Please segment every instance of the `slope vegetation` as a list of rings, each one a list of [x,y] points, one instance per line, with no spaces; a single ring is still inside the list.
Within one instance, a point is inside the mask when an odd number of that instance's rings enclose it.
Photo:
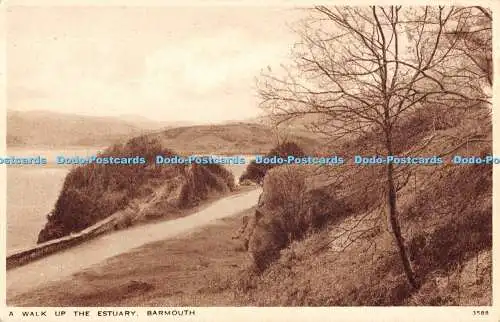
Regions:
[[[122,254],[62,281],[52,283],[9,301],[18,305],[75,306],[212,306],[321,306],[466,305],[471,306],[492,305],[492,250],[491,165],[456,165],[444,164],[435,166],[412,166],[410,180],[404,175],[398,176],[398,206],[403,233],[413,267],[421,284],[418,290],[409,289],[391,234],[385,230],[384,166],[280,166],[269,170],[265,176],[263,193],[255,208],[187,235],[150,244],[131,252]],[[447,154],[478,155],[491,153],[491,125],[488,116],[478,112],[473,119],[462,117],[459,112],[438,114],[437,120],[421,110],[408,120],[398,136],[398,154],[420,147],[420,155]],[[378,148],[368,136],[347,142],[342,147],[346,155],[375,153]],[[77,287],[71,294],[59,291],[72,285]],[[467,145],[462,143],[465,137],[472,137]]]
[[[98,156],[129,157],[143,156],[147,163],[131,165],[107,165],[94,163],[76,167],[67,175],[62,190],[46,225],[40,233],[38,239],[39,243],[80,231],[119,211],[125,210],[121,226],[128,226],[145,218],[153,218],[165,216],[196,205],[201,201],[234,189],[234,178],[231,172],[220,165],[199,166],[195,165],[177,165],[159,166],[154,163],[156,155],[172,156],[176,154],[171,150],[163,147],[160,142],[146,137],[137,137],[122,145],[115,145],[103,152]]]
[[[431,115],[425,110],[419,110],[398,130],[396,148],[398,155],[410,153],[425,156],[442,156],[445,163],[439,166],[397,166],[398,208],[405,242],[410,254],[411,264],[421,284],[419,290],[412,290],[408,285],[390,232],[386,230],[384,185],[385,171],[384,166],[296,167],[284,166],[271,169],[266,176],[261,201],[245,229],[243,244],[251,255],[252,266],[241,276],[237,294],[248,305],[491,305],[492,191],[492,165],[450,165],[450,157],[454,155],[483,156],[491,154],[491,124],[488,112],[476,111],[473,118],[466,118],[462,111],[440,111]],[[375,155],[381,148],[375,144],[377,133],[344,143],[343,150],[346,157],[358,154]]]

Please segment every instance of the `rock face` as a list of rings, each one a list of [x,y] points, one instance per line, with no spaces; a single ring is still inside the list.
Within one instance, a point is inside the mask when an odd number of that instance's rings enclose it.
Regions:
[[[309,231],[321,227],[329,220],[346,211],[345,206],[331,195],[326,187],[311,189],[310,185],[307,180],[311,175],[312,168],[305,166],[284,166],[271,169],[265,177],[263,191],[254,214],[250,218],[244,219],[243,225],[238,234],[253,260],[255,267],[262,272],[268,265],[279,257],[280,251],[292,241],[302,238]]]
[[[60,238],[66,235],[64,230],[62,226],[58,221],[53,220],[49,220],[44,227],[39,233],[37,241],[37,243],[41,243],[50,240]],[[51,215],[50,213],[48,217],[52,216]]]

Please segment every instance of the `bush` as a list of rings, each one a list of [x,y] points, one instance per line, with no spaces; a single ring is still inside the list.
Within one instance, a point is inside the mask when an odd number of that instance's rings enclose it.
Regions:
[[[267,171],[278,165],[264,164],[258,164],[253,160],[247,167],[244,173],[240,176],[239,181],[241,183],[246,180],[249,180],[257,183],[262,184]],[[271,150],[266,156],[267,157],[280,156],[278,157],[286,158],[289,156],[301,157],[305,156],[303,149],[297,144],[293,142],[285,142],[280,144]]]
[[[264,190],[255,213],[255,223],[249,238],[248,249],[251,254],[257,269],[262,271],[272,262],[278,258],[281,250],[287,246],[292,241],[302,239],[309,232],[323,227],[328,221],[345,215],[349,211],[343,202],[331,195],[326,187],[319,187],[313,188],[311,182],[307,182],[314,167],[302,166],[293,166],[285,165],[270,171],[264,181]]]
[[[40,233],[38,239],[39,243],[66,235],[72,232],[78,232],[117,212],[126,208],[134,200],[140,199],[150,195],[157,189],[169,184],[182,185],[180,195],[177,206],[187,207],[197,203],[209,197],[211,192],[226,192],[234,188],[234,178],[231,172],[220,165],[198,166],[194,165],[190,168],[184,165],[159,166],[155,164],[156,155],[174,156],[174,152],[168,149],[163,148],[159,140],[143,136],[132,139],[123,145],[114,145],[97,156],[104,157],[145,157],[146,164],[120,165],[89,164],[73,168],[66,177],[60,194],[46,226]],[[169,192],[177,187],[170,187]]]

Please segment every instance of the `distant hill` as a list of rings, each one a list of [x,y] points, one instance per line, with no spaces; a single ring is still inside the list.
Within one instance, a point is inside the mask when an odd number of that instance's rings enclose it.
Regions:
[[[158,122],[136,115],[125,115],[114,117],[85,116],[45,111],[19,111],[7,110],[7,146],[12,147],[56,147],[79,146],[108,146],[118,143],[123,143],[134,137],[143,136],[158,137],[164,146],[183,153],[229,153],[234,154],[255,153],[259,152],[266,153],[278,143],[285,141],[293,141],[307,149],[318,145],[318,138],[309,132],[295,127],[289,127],[278,130],[279,134],[270,126],[264,123],[235,121],[210,125],[191,125],[187,122]]]
[[[290,119],[286,120],[282,120],[278,122],[280,119],[271,117],[266,115],[262,115],[244,120],[244,122],[249,123],[254,123],[271,127],[275,128],[277,126],[281,132],[290,132],[299,135],[303,135],[317,139],[325,138],[325,136],[318,132],[313,130],[314,124],[325,122],[325,116],[320,114],[308,115],[296,116]]]
[[[188,126],[169,129],[147,135],[158,138],[164,146],[183,153],[216,153],[239,154],[266,153],[278,144],[278,134],[270,127],[262,124],[239,122],[225,124],[205,125]],[[307,152],[311,152],[319,143],[318,139],[304,132],[283,132],[279,133],[280,141],[294,141],[304,148]]]
[[[16,146],[60,147],[65,146],[105,146],[117,142],[122,142],[129,138],[166,127],[166,124],[161,123],[139,117],[124,116],[124,118],[85,116],[45,111],[21,111],[7,110],[7,146],[13,147]]]
[[[194,122],[181,121],[158,122],[142,116],[133,114],[124,114],[126,115],[121,115],[116,118],[118,119],[136,126],[143,129],[157,130],[167,128],[171,128],[175,127],[192,125]]]

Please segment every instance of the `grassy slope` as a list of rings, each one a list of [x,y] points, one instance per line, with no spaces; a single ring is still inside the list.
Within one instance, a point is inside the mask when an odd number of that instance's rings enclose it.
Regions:
[[[390,234],[373,228],[385,223],[381,221],[384,207],[366,208],[362,204],[376,205],[376,201],[385,198],[376,182],[376,178],[383,178],[384,167],[338,167],[312,179],[317,184],[321,181],[341,182],[340,186],[336,186],[335,192],[351,205],[352,213],[346,219],[319,232],[313,233],[303,240],[295,241],[281,252],[281,258],[260,276],[248,280],[245,291],[240,293],[245,304],[253,305],[491,305],[492,197],[491,193],[492,181],[491,166],[442,165],[413,167],[416,175],[399,193],[398,202],[403,233],[407,243],[414,268],[423,285],[417,292],[410,291]],[[460,142],[459,137],[481,135],[486,141],[491,139],[491,129],[488,119],[478,112],[473,120],[452,113],[442,114],[439,122],[431,122],[425,113],[421,115],[417,113],[401,127],[396,146],[397,152],[401,154],[417,146],[426,146],[419,154],[432,156],[448,150]],[[364,154],[369,155],[374,154],[378,147],[371,144],[368,137],[344,145],[345,155]],[[491,142],[475,142],[462,146],[450,155],[491,155]],[[351,233],[336,239],[346,228]]]
[[[270,126],[254,123],[236,122],[224,124],[188,126],[181,126],[182,122],[166,123],[155,122],[131,116],[117,117],[98,117],[74,115],[44,111],[29,111],[25,112],[9,110],[7,114],[7,144],[12,147],[35,147],[96,146],[104,146],[125,141],[130,138],[140,135],[146,135],[160,138],[164,145],[178,152],[197,153],[221,153],[240,154],[260,152],[266,152],[276,145],[276,134],[272,131]],[[303,130],[295,128],[290,130],[280,130],[281,139],[292,139],[307,146],[316,143],[317,137]],[[159,131],[162,127],[168,129]],[[155,131],[155,134],[145,134]]]

